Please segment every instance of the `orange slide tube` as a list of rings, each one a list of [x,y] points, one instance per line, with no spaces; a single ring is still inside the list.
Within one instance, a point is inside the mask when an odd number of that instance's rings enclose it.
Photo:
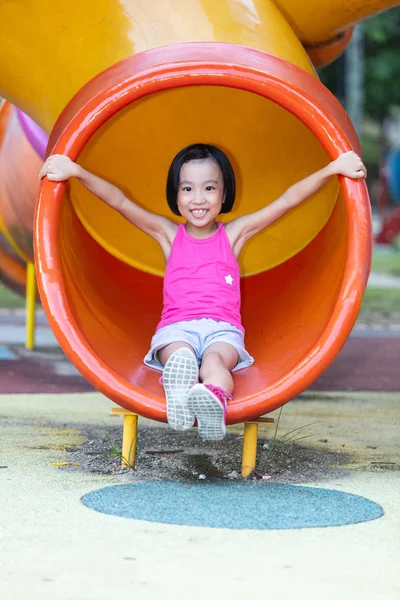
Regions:
[[[21,126],[17,113],[17,109],[6,100],[0,103],[0,281],[21,295],[25,295],[26,273],[26,263],[33,261],[33,223],[34,209],[38,185],[37,174],[43,162],[27,138]]]
[[[66,107],[55,126],[49,143],[53,153],[63,153],[117,184],[148,209],[170,216],[163,193],[168,166],[177,150],[198,140],[219,145],[231,158],[238,180],[238,199],[230,218],[253,211],[274,200],[287,186],[350,149],[360,151],[356,134],[341,105],[313,75],[277,56],[243,46],[213,42],[179,44],[145,51],[115,64],[84,86]],[[365,182],[341,177],[249,243],[242,257],[242,311],[248,349],[255,358],[254,366],[235,375],[235,398],[228,408],[228,424],[248,420],[278,408],[308,387],[326,368],[344,344],[355,322],[369,273],[371,254],[371,213]],[[58,341],[75,366],[99,390],[122,407],[156,420],[166,421],[165,401],[158,373],[146,368],[142,362],[161,312],[163,262],[158,246],[74,182],[67,184],[42,181],[37,204],[34,241],[38,282],[44,307]]]

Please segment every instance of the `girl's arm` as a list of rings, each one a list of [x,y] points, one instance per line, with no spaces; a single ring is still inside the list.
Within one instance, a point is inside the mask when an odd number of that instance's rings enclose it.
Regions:
[[[360,157],[355,153],[351,151],[345,153],[322,169],[309,176],[287,189],[282,196],[261,210],[238,218],[226,224],[226,230],[233,249],[238,253],[247,240],[270,225],[315,193],[334,175],[342,175],[356,179],[367,177],[366,169]]]
[[[90,191],[109,206],[117,211],[131,223],[158,241],[163,247],[166,243],[171,243],[176,232],[177,225],[166,218],[147,211],[134,203],[127,198],[119,188],[100,178],[87,171],[64,155],[52,155],[46,160],[39,174],[39,179],[46,177],[52,181],[65,181],[74,176]]]

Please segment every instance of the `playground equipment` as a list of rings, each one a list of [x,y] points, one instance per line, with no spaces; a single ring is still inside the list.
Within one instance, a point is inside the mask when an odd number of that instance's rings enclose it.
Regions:
[[[162,190],[169,161],[177,150],[193,139],[206,139],[221,146],[229,153],[238,172],[240,195],[232,218],[250,210],[245,198],[250,198],[253,210],[274,199],[291,182],[354,146],[359,151],[355,133],[341,106],[314,76],[272,55],[233,45],[189,44],[147,51],[121,62],[88,84],[64,111],[53,131],[54,153],[66,153],[91,170],[99,160],[107,171],[103,176],[112,181],[129,181],[129,194],[162,214],[168,214]],[[370,256],[370,214],[365,182],[343,179],[340,193],[336,180],[326,186],[324,199],[317,196],[251,242],[243,255],[243,314],[249,350],[257,357],[256,366],[235,377],[236,397],[228,409],[228,423],[252,419],[279,406],[307,387],[332,359],[347,338],[356,317],[368,275]],[[93,385],[123,407],[153,419],[165,420],[165,403],[157,375],[141,363],[160,313],[162,298],[162,259],[156,244],[130,226],[124,232],[125,222],[74,182],[70,186],[44,181],[38,202],[35,240],[43,305],[65,351]],[[234,109],[235,128],[222,117],[229,105]],[[187,129],[190,113],[197,114],[188,138]],[[287,164],[287,144],[291,144],[291,165]],[[128,178],[134,166],[141,178]],[[156,139],[162,130],[162,149]],[[121,150],[112,142],[117,138]],[[123,149],[130,146],[129,156]]]
[[[133,199],[148,209],[168,216],[164,190],[168,166],[177,151],[191,142],[204,141],[221,146],[231,159],[238,178],[238,198],[231,218],[253,211],[274,200],[285,188],[350,149],[360,150],[356,134],[342,107],[318,80],[304,44],[311,55],[326,44],[346,44],[350,34],[338,41],[339,35],[368,14],[400,3],[395,1],[355,2],[350,15],[339,1],[298,3],[294,0],[223,3],[198,1],[138,2],[71,3],[61,12],[49,0],[36,1],[21,9],[9,3],[0,7],[0,17],[12,24],[9,37],[0,38],[0,52],[9,58],[8,64],[21,63],[21,48],[29,47],[39,69],[26,64],[24,79],[3,63],[0,67],[0,82],[6,81],[4,94],[50,133],[49,152],[63,153],[123,188]],[[316,195],[249,243],[241,259],[243,316],[249,350],[256,358],[255,366],[235,376],[235,399],[228,407],[228,423],[251,420],[284,404],[310,385],[329,364],[345,342],[357,316],[369,272],[371,251],[371,224],[369,203],[365,182],[334,178]],[[42,301],[57,339],[73,363],[95,387],[126,410],[161,421],[166,419],[165,403],[157,375],[141,363],[161,311],[163,262],[158,245],[124,220],[75,182],[56,184],[45,180],[41,187],[36,215],[35,236],[36,261]],[[37,22],[49,24],[45,36],[38,36],[31,24]]]
[[[5,227],[2,215],[3,210],[0,210],[0,281],[18,293],[23,294],[25,289],[26,277],[26,271],[23,260],[17,253],[4,234]],[[4,140],[6,136],[7,128],[10,118],[10,111],[13,107],[4,101],[0,103],[0,167],[4,159]],[[0,168],[0,172],[4,174],[0,181],[0,209],[2,208],[3,200],[3,195],[1,189],[4,184],[4,179],[5,172],[3,168]]]
[[[8,102],[3,100],[0,105],[0,281],[18,293],[26,296],[27,303],[26,336],[26,347],[32,350],[34,343],[34,316],[36,297],[36,282],[33,255],[33,210],[38,187],[37,174],[43,160],[48,137],[31,119]]]

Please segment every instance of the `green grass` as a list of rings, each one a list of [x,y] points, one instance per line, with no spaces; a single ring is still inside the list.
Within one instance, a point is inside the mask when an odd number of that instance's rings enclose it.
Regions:
[[[5,309],[25,308],[25,298],[18,295],[0,283],[0,308]]]
[[[367,288],[365,292],[362,304],[361,312],[371,311],[380,312],[400,312],[400,289],[380,288]]]
[[[373,252],[372,265],[372,271],[379,273],[382,273],[400,277],[400,251],[378,251]]]

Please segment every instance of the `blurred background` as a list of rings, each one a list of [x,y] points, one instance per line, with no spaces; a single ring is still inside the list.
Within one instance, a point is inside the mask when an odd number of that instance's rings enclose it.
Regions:
[[[400,8],[396,7],[388,12],[377,15],[356,26],[350,43],[345,52],[338,60],[319,70],[319,75],[322,81],[344,106],[357,130],[361,143],[364,161],[368,170],[367,182],[372,206],[374,229],[374,247],[372,271],[358,323],[373,326],[378,329],[386,325],[391,330],[400,330],[400,84]]]

